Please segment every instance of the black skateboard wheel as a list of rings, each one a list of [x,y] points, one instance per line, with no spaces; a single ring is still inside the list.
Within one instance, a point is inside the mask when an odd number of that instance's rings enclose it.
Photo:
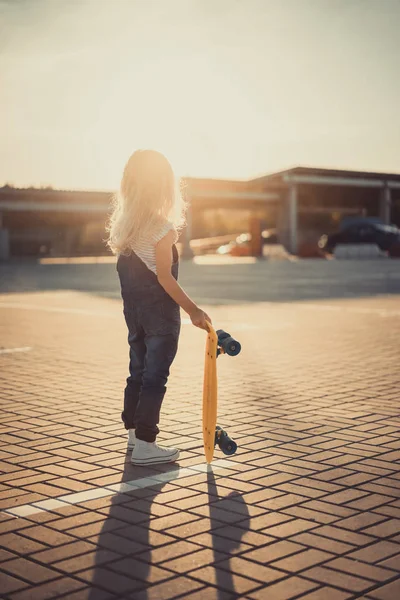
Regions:
[[[218,344],[222,349],[222,351],[230,356],[235,356],[239,354],[241,350],[241,344],[236,340],[228,333],[222,330],[217,331],[218,340]]]
[[[236,452],[237,448],[237,444],[229,437],[226,431],[224,431],[221,427],[217,426],[215,436],[215,445],[218,445],[219,449],[226,455],[232,455]]]

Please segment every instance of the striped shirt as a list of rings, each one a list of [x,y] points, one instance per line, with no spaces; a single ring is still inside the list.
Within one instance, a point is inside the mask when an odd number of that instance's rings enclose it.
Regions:
[[[135,253],[151,271],[157,274],[156,263],[156,257],[155,252],[157,243],[172,229],[175,233],[175,238],[174,242],[176,243],[178,236],[174,226],[171,222],[168,221],[153,233],[151,237],[135,242],[131,244],[132,249]]]

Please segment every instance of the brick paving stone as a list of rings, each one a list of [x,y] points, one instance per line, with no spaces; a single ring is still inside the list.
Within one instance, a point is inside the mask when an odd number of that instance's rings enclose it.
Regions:
[[[46,548],[45,545],[24,537],[24,536],[13,533],[8,533],[0,536],[0,546],[10,550],[14,551],[19,554],[29,554]]]
[[[400,529],[400,519],[390,519],[381,523],[368,527],[363,530],[363,533],[381,538],[391,537],[398,533]]]
[[[150,528],[156,531],[164,530],[178,526],[185,525],[193,521],[200,520],[199,516],[183,512],[179,512],[181,513],[176,513],[172,516],[161,517],[152,519],[149,523],[149,528]]]
[[[0,573],[1,593],[4,594],[9,594],[13,592],[27,587],[29,584],[25,581],[20,580],[22,579],[17,578],[5,573]]]
[[[289,578],[274,584],[270,585],[259,590],[248,594],[248,598],[255,600],[264,600],[268,597],[268,600],[289,600],[316,588],[318,584],[298,577],[291,577]]]
[[[253,549],[250,551],[243,553],[242,557],[262,564],[268,564],[283,557],[289,557],[304,550],[304,546],[283,539],[282,541],[274,542],[260,548]]]
[[[226,571],[217,567],[208,566],[201,569],[190,572],[190,577],[201,582],[201,583],[216,586],[222,590],[241,595],[244,595],[251,591],[260,587],[260,582],[236,574],[230,571]]]
[[[337,517],[320,512],[307,509],[300,506],[292,506],[285,509],[282,512],[293,517],[297,517],[305,519],[305,520],[314,521],[321,524],[328,524],[333,522],[337,520]]]
[[[32,554],[31,558],[46,565],[58,561],[71,557],[76,557],[83,554],[93,552],[96,548],[96,546],[85,541],[75,541],[65,545],[43,550]]]
[[[374,537],[351,531],[330,525],[319,527],[313,532],[317,535],[320,535],[334,540],[343,541],[350,544],[360,546],[366,545],[374,541]]]
[[[252,519],[251,522],[252,526],[252,530],[257,531],[281,524],[292,520],[292,517],[278,512],[271,512]],[[236,524],[240,527],[240,521]]]
[[[355,547],[347,543],[341,542],[317,535],[314,533],[305,532],[298,535],[293,536],[290,541],[306,545],[318,549],[325,550],[332,553],[341,555],[346,553],[354,549]]]
[[[135,593],[129,596],[133,600],[168,600],[177,597],[183,598],[190,597],[191,592],[198,590],[204,587],[200,582],[183,576],[180,576],[150,587],[144,591]]]
[[[198,549],[198,551],[190,553],[162,563],[163,567],[179,574],[184,574],[196,569],[227,559],[228,555],[218,550],[213,546],[212,550],[210,549]]]
[[[278,490],[274,490],[266,488],[266,489],[259,490],[245,494],[245,499],[247,503],[256,503],[254,504],[260,503],[265,500],[285,495],[284,493]]]
[[[400,518],[400,508],[395,507],[397,506],[385,505],[387,506],[382,506],[376,509],[375,508],[375,513],[377,513],[380,515],[390,516],[393,517]]]
[[[365,529],[372,525],[386,520],[384,516],[375,513],[369,512],[361,513],[336,522],[337,526],[354,531],[362,530],[363,533],[372,534],[371,529]]]
[[[240,540],[236,541],[218,535],[218,530],[212,534],[206,533],[201,534],[188,538],[188,541],[198,545],[202,547],[211,548],[217,552],[225,553],[231,555],[237,554],[252,549],[252,546]]]
[[[358,510],[370,510],[376,508],[393,501],[393,499],[389,496],[380,494],[372,493],[372,494],[365,496],[362,498],[348,503],[347,506],[350,508]]]
[[[287,522],[281,523],[272,527],[268,527],[262,531],[268,535],[273,536],[278,538],[292,536],[298,533],[313,529],[313,528],[318,527],[316,523],[302,519],[293,519]]]
[[[183,511],[192,508],[194,508],[208,504],[209,499],[206,494],[197,494],[197,495],[171,502],[170,504],[171,508],[171,514],[174,510],[181,510]]]
[[[63,477],[59,477],[61,478],[56,478],[51,481],[57,486],[64,489],[64,494],[75,492],[85,491],[87,490],[94,489],[94,486],[71,478]]]
[[[394,570],[399,573],[400,571],[400,553],[395,556],[391,558],[382,561],[377,564],[382,567],[386,567]]]
[[[259,547],[275,540],[272,537],[252,530],[242,529],[239,522],[238,526],[234,526],[224,527],[218,528],[214,533],[215,536],[220,536],[238,542],[242,541],[248,544]]]
[[[105,532],[117,531],[118,529],[126,527],[126,523],[118,519],[109,518],[109,519],[95,521],[95,522],[80,526],[72,528],[68,530],[68,534],[71,536],[87,539],[86,538]]]
[[[95,566],[97,567],[75,573],[74,576],[77,580],[81,580],[80,586],[82,586],[86,583],[115,594],[124,595],[134,591],[143,589],[146,585],[144,582],[134,578],[128,577],[122,574],[117,574],[110,570],[102,566]]]
[[[47,497],[40,494],[28,492],[20,496],[7,499],[0,501],[0,510],[4,510],[35,502],[38,502],[47,499]]]
[[[66,534],[49,528],[41,525],[37,525],[29,528],[23,528],[22,535],[32,540],[46,544],[50,546],[56,546],[63,545],[69,542],[73,542],[74,538],[71,536]]]
[[[226,570],[230,572],[237,573],[238,575],[245,576],[261,583],[268,583],[284,578],[286,574],[277,569],[257,564],[244,558],[236,556],[229,560],[218,562],[217,568]]]
[[[229,494],[228,496],[221,498],[216,502],[210,503],[210,510],[216,508],[228,512],[232,511],[233,513],[237,513],[241,515],[249,516],[254,517],[267,512],[266,510],[257,506],[248,505],[244,499],[243,495],[239,494]]]
[[[286,484],[280,484],[275,488],[278,490],[287,493],[303,495],[311,499],[314,498],[320,498],[326,496],[328,492],[318,489],[311,487],[307,487],[300,485],[295,484],[297,483],[288,483]]]
[[[341,572],[318,566],[302,572],[303,578],[311,579],[319,583],[323,583],[345,590],[345,591],[360,592],[367,590],[372,586],[371,581],[365,579]]]
[[[152,550],[151,555],[151,562],[157,564],[164,562],[168,560],[174,559],[180,556],[184,556],[190,554],[199,550],[198,546],[192,543],[183,541],[175,541],[173,542],[154,550]]]
[[[99,513],[108,517],[107,521],[111,519],[115,519],[126,524],[135,524],[144,522],[148,520],[148,514],[142,511],[141,507],[137,506],[138,503],[131,503],[127,502],[122,506],[111,506],[113,507],[99,509]],[[155,507],[147,503],[148,504],[149,512],[153,517],[171,515],[175,512],[167,508],[165,511],[165,507]]]
[[[369,593],[370,597],[379,600],[393,600],[399,597],[400,593],[400,579],[398,578],[397,580],[370,592]]]
[[[232,600],[233,597],[231,593],[212,587],[204,587],[199,590],[187,593],[184,597],[190,600]]]
[[[117,573],[121,573],[127,577],[151,584],[159,583],[161,581],[171,578],[172,574],[169,570],[154,565],[150,565],[132,557],[127,557],[120,560],[114,561],[108,565],[108,569],[109,569]]]
[[[53,563],[55,568],[66,573],[75,573],[98,565],[102,565],[114,560],[120,558],[120,555],[107,549],[102,549],[90,552],[89,552]]]
[[[98,521],[103,521],[104,517],[100,514],[94,512],[88,511],[82,511],[78,513],[78,514],[59,519],[53,522],[49,525],[51,529],[53,529],[64,532],[75,527],[81,526],[85,524],[92,523]]]
[[[80,589],[85,586],[80,581],[70,578],[65,577],[48,582],[43,584],[10,594],[9,596],[10,600],[49,600],[72,591]]]
[[[392,497],[392,499],[396,498],[400,498],[400,489],[390,486],[385,483],[384,485],[380,485],[374,482],[371,483],[364,484],[359,488],[367,492],[375,492],[379,494],[384,494],[388,495]]]
[[[332,554],[319,550],[313,549],[309,549],[274,562],[271,564],[275,568],[291,572],[299,572],[312,566],[324,563],[333,557]]]
[[[360,549],[348,555],[350,558],[354,558],[356,560],[360,560],[365,562],[374,564],[384,559],[400,554],[400,545],[393,543],[389,541],[379,541],[377,542],[366,547],[367,548]]]
[[[387,580],[393,578],[393,572],[380,566],[376,566],[359,562],[360,561],[344,558],[338,558],[328,562],[324,565],[333,569],[360,576],[366,579],[378,582]]]
[[[6,561],[16,557],[16,554],[4,549],[0,549],[0,563],[2,563]]]
[[[147,516],[158,517],[171,515],[178,511],[177,509],[172,507],[172,502],[171,506],[167,505],[158,504],[155,502],[151,502],[151,497],[150,500],[146,499],[136,499],[133,501],[124,502],[120,512],[114,508],[115,506],[112,507],[112,514],[117,517],[120,513],[121,520],[127,520],[127,522],[140,522],[142,517],[139,513],[143,513]],[[100,508],[99,512],[109,515],[110,509]],[[135,515],[136,511],[138,514],[137,518]],[[129,518],[125,518],[129,515]]]
[[[122,555],[128,555],[143,552],[148,546],[136,541],[117,536],[112,533],[107,532],[87,538],[87,542],[91,542],[91,546],[96,546],[108,549]]]
[[[161,496],[158,501],[156,496],[154,500],[155,503],[159,502],[163,504],[166,504],[186,498],[193,497],[197,496],[199,494],[195,490],[189,489],[180,489],[182,488],[176,489],[176,488],[170,491],[163,492],[161,501]]]
[[[295,476],[290,474],[284,473],[278,473],[271,475],[255,480],[256,484],[267,487],[272,487],[278,484],[293,480]]]
[[[31,560],[21,557],[6,562],[1,566],[5,571],[14,576],[19,577],[33,583],[42,583],[60,577],[60,573],[52,569],[42,566]]]
[[[27,494],[26,490],[22,489],[14,489],[10,487],[6,486],[3,486],[3,490],[0,494],[0,500],[7,499]]]
[[[298,504],[308,499],[306,497],[294,494],[285,494],[259,503],[259,506],[272,511],[279,510],[283,508],[287,508]]]
[[[353,592],[344,592],[334,588],[327,586],[322,586],[316,590],[302,596],[302,600],[346,600],[353,597]]]
[[[88,586],[77,591],[63,596],[62,597],[63,600],[93,600],[94,593],[93,588]],[[116,596],[113,594],[104,591],[97,588],[95,591],[95,600],[115,600]]]
[[[306,492],[310,488],[332,493],[332,497],[336,496],[333,492],[342,493],[342,487],[333,483],[329,483],[325,481],[321,481],[312,477],[302,477],[295,480],[296,485],[300,486],[304,486]],[[336,503],[336,500],[333,501]]]
[[[220,521],[216,521],[214,518],[211,523],[209,518],[202,518],[182,525],[170,528],[167,530],[170,535],[178,538],[185,539],[198,534],[221,528],[226,524]],[[240,520],[238,524],[239,526],[243,519],[239,517]],[[236,518],[239,516],[235,513]]]
[[[227,510],[225,506],[214,503],[209,505],[201,507],[195,507],[189,511],[195,515],[204,516],[213,521],[217,521],[221,524],[234,524],[244,520],[246,515],[248,517],[248,511],[245,516],[236,511],[235,512]],[[251,520],[254,522],[255,519]]]
[[[126,527],[115,531],[115,538],[121,537],[122,538],[126,538],[133,544],[139,543],[146,546],[151,546],[153,549],[176,540],[174,537],[163,532],[158,532],[144,528],[146,527],[133,525],[135,526]],[[103,533],[100,537],[102,539],[106,534]]]
[[[3,534],[10,532],[17,531],[27,527],[31,526],[31,522],[29,520],[21,518],[17,519],[9,515],[3,515],[8,517],[0,522],[0,534]],[[0,540],[2,536],[0,535]]]

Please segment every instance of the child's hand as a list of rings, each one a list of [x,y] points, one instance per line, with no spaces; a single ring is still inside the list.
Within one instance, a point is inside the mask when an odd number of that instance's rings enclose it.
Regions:
[[[208,330],[206,322],[212,323],[212,322],[209,316],[204,311],[199,308],[197,308],[189,315],[193,325],[207,331]]]

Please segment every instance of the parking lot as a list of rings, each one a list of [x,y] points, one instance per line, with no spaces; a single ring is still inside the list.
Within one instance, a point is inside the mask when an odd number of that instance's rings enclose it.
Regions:
[[[237,455],[227,458],[217,449],[210,470],[205,465],[201,436],[201,399],[205,335],[185,321],[162,412],[160,441],[182,448],[180,464],[138,468],[131,464],[120,414],[128,357],[126,335],[114,264],[59,264],[11,263],[0,267],[0,399],[1,403],[0,556],[1,595],[7,600],[62,598],[70,600],[140,599],[153,600],[187,599],[308,600],[396,600],[400,595],[400,375],[400,262],[393,260],[357,261],[218,261],[211,259],[181,265],[181,284],[209,312],[215,325],[231,332],[243,343],[240,356],[219,358],[219,422],[239,444]]]

